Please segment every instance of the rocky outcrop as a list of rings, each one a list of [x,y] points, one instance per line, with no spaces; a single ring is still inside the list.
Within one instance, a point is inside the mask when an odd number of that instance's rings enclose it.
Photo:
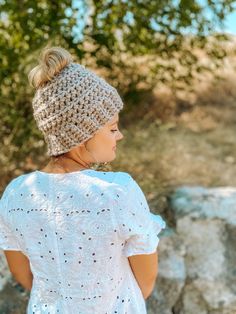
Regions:
[[[159,256],[159,275],[156,283],[156,287],[151,296],[147,301],[148,313],[153,313],[168,314],[172,313],[177,314],[236,314],[236,188],[214,188],[190,187],[182,187],[177,189],[170,199],[170,209],[175,226],[164,231],[158,248]]]
[[[11,275],[7,265],[6,259],[2,251],[0,251],[0,314],[25,314],[28,301],[29,297],[29,292],[23,288],[20,284],[17,283]]]
[[[3,253],[4,252],[0,250],[0,291],[2,291],[7,282],[11,276],[10,272],[7,266],[6,259]]]

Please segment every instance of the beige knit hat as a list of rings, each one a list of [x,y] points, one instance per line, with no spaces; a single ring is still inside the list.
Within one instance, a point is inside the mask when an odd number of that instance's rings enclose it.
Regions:
[[[47,152],[48,156],[55,156],[69,151],[71,148],[80,144],[92,137],[96,131],[109,121],[117,113],[123,108],[123,102],[116,89],[109,84],[103,79],[90,70],[86,69],[83,65],[72,62],[71,56],[67,51],[60,47],[46,48],[41,55],[41,63],[29,73],[29,78],[31,85],[37,88],[35,95],[32,101],[33,111],[33,115],[39,129],[43,134],[48,147]],[[47,73],[45,77],[45,69]],[[42,73],[44,70],[44,78]]]

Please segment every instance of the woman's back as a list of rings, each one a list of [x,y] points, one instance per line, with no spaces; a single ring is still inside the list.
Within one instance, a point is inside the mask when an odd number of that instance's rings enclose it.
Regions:
[[[135,182],[129,174],[124,172],[104,172],[88,169],[80,171],[63,174],[48,173],[36,171],[20,176],[11,181],[5,190],[1,200],[1,218],[11,230],[5,230],[5,236],[12,234],[7,243],[0,245],[8,249],[21,250],[29,259],[34,279],[28,306],[28,313],[79,313],[85,314],[92,313],[134,313],[141,314],[146,313],[145,303],[140,289],[134,277],[127,258],[129,247],[125,247],[127,241],[132,232],[131,226],[136,227],[132,219],[131,209],[128,200],[131,182]],[[147,246],[147,251],[151,249]],[[133,199],[137,198],[134,194]]]
[[[7,186],[0,201],[0,249],[20,251],[15,253],[7,252],[8,264],[13,266],[15,277],[19,278],[19,260],[16,255],[25,261],[25,273],[20,277],[27,288],[32,287],[26,314],[60,314],[109,314],[114,313],[125,314],[146,314],[146,310],[144,296],[149,295],[156,272],[158,234],[166,225],[160,216],[151,213],[144,194],[134,179],[127,172],[104,172],[91,169],[94,164],[110,162],[115,159],[117,142],[124,137],[118,127],[119,113],[123,108],[124,104],[117,90],[102,78],[80,64],[74,62],[71,54],[61,47],[45,47],[40,54],[39,63],[29,72],[29,81],[36,90],[32,102],[33,113],[37,126],[42,133],[47,144],[47,154],[51,159],[46,167],[48,172],[36,171],[16,177]],[[141,259],[135,255],[155,254]],[[130,266],[128,258],[133,255]],[[132,271],[134,264],[137,271]],[[57,173],[58,166],[61,173]]]

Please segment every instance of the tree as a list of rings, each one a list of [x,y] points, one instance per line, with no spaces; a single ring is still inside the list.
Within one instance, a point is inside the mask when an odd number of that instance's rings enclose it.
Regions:
[[[1,64],[0,73],[1,86],[0,93],[0,116],[2,123],[1,137],[11,139],[13,146],[17,147],[21,146],[21,152],[27,152],[31,146],[30,137],[41,138],[32,120],[31,102],[32,90],[28,85],[27,74],[36,61],[40,49],[50,42],[53,45],[61,45],[71,51],[77,58],[78,62],[89,64],[92,59],[94,66],[107,71],[107,80],[117,87],[122,96],[127,99],[139,89],[150,90],[159,82],[167,84],[172,84],[173,88],[182,88],[184,84],[189,83],[196,72],[204,70],[212,70],[212,66],[202,65],[198,63],[197,49],[203,49],[216,66],[220,66],[220,61],[226,54],[223,43],[227,40],[227,35],[213,31],[217,26],[222,27],[227,14],[233,10],[236,1],[231,0],[217,1],[210,0],[200,1],[194,0],[164,1],[148,0],[122,0],[110,1],[106,0],[96,1],[43,0],[39,1],[25,0],[1,0],[0,5],[0,60]],[[13,137],[9,138],[13,130],[17,130]],[[140,70],[144,64],[147,72]],[[16,151],[15,147],[12,152],[12,159]],[[181,67],[181,71],[175,70]]]

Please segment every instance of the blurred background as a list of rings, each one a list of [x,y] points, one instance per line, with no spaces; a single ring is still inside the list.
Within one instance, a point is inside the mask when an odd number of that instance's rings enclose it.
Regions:
[[[125,104],[124,110],[120,113],[120,128],[125,138],[118,143],[116,159],[108,166],[108,170],[129,172],[133,175],[145,192],[152,211],[161,214],[168,224],[160,245],[160,261],[159,279],[153,295],[147,300],[149,313],[230,314],[236,313],[236,258],[234,241],[236,234],[236,189],[236,136],[236,0],[186,0],[146,1],[130,0],[72,1],[50,0],[35,1],[25,0],[0,0],[0,134],[2,143],[0,152],[1,192],[10,180],[17,176],[43,167],[47,163],[46,146],[33,118],[31,104],[34,90],[29,86],[27,76],[32,67],[36,66],[39,53],[45,45],[58,45],[70,50],[75,60],[102,76],[117,89]],[[24,313],[29,294],[11,278],[2,255],[0,265],[0,313]]]

